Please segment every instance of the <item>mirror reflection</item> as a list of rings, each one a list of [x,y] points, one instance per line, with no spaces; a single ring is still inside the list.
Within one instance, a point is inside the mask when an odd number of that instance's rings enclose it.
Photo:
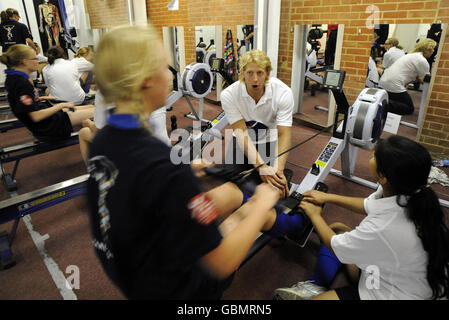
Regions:
[[[322,126],[327,126],[329,117],[328,111],[331,97],[330,93],[322,87],[324,74],[327,69],[333,69],[336,56],[341,54],[341,50],[337,50],[337,46],[338,24],[314,24],[307,26],[306,59],[304,91],[301,108],[301,119],[308,122]]]
[[[246,53],[247,52],[253,50],[254,46],[254,25],[237,25],[237,49],[238,55],[239,57]]]
[[[195,53],[197,63],[205,63],[212,67],[213,59],[217,58],[216,47],[216,26],[195,26],[195,47],[196,55]],[[204,98],[207,100],[213,102],[217,101],[217,78],[215,73],[213,73],[213,81],[212,91]]]
[[[181,72],[185,66],[185,55],[183,41],[184,36],[183,33],[183,27],[178,27],[163,27],[163,36],[164,46],[167,50],[169,54],[169,63],[172,67]]]
[[[375,26],[366,81],[366,87],[381,87],[389,93],[389,102],[388,111],[400,115],[402,125],[418,129],[422,119],[430,80],[430,72],[435,68],[434,64],[442,29],[440,24],[383,24]]]

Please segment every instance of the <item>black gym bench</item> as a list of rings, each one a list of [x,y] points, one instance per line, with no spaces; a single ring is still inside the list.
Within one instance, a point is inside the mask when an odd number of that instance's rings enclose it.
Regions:
[[[2,133],[6,132],[10,130],[24,127],[23,123],[19,120],[14,118],[15,119],[11,119],[0,121],[0,132]]]
[[[87,180],[90,175],[86,174],[85,175],[72,179],[47,187],[8,199],[0,202],[0,225],[15,220],[9,235],[6,231],[0,231],[0,270],[8,269],[16,264],[11,248],[20,220],[23,217],[30,214],[82,195],[87,193]]]
[[[43,141],[37,140],[19,145],[2,148],[0,148],[0,172],[2,180],[9,192],[17,190],[17,184],[14,178],[16,174],[20,160],[24,158],[71,146],[79,143],[78,132],[71,134],[70,138],[53,141]],[[12,174],[6,172],[3,166],[4,163],[12,162],[15,161],[15,163]]]
[[[0,108],[0,115],[7,115],[12,113],[11,108],[8,104],[4,105],[1,105]]]

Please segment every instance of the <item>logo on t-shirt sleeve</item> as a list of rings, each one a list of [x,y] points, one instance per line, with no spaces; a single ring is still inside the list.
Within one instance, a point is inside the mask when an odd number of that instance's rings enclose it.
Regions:
[[[191,212],[191,217],[199,223],[203,225],[208,225],[218,218],[219,213],[217,208],[214,202],[210,199],[209,199],[205,193],[201,193],[189,200],[188,207]]]
[[[33,103],[33,102],[32,98],[28,95],[24,95],[20,96],[20,99],[21,103],[27,106],[31,106]]]

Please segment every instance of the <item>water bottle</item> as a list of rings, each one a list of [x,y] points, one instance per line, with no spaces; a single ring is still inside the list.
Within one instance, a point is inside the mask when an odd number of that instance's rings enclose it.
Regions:
[[[438,159],[436,160],[432,160],[432,162],[433,166],[440,167],[445,166],[449,166],[449,160],[442,160]]]

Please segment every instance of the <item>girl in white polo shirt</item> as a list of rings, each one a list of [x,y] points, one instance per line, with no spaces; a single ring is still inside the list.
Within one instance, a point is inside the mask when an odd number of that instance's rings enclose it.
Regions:
[[[403,47],[399,45],[399,40],[395,38],[390,38],[385,42],[384,46],[386,50],[388,51],[384,53],[382,65],[383,63],[383,68],[386,69],[393,65],[395,61],[404,56],[406,52],[402,51]]]
[[[77,52],[74,57],[71,61],[76,65],[79,73],[80,81],[83,90],[87,93],[89,93],[93,77],[93,72],[94,64],[92,63],[93,55],[92,50],[88,47],[81,47]]]
[[[77,105],[84,104],[86,94],[80,85],[78,68],[74,63],[68,60],[64,59],[65,53],[61,47],[51,47],[47,53],[49,66],[48,64],[43,70],[43,78],[49,90],[49,94],[59,100],[64,101],[71,102]]]
[[[426,59],[430,57],[433,53],[436,45],[435,41],[431,39],[421,39],[416,45],[412,52],[400,58],[390,67],[385,70],[379,82],[379,86],[388,92],[389,100],[386,111],[401,115],[413,114],[414,110],[414,105],[412,100],[407,91],[407,85],[418,78],[422,83],[422,79],[430,70],[429,65]]]
[[[327,250],[321,250],[322,255],[318,259],[319,270],[315,270],[312,281],[301,282],[291,288],[276,289],[276,293],[280,299],[299,299],[303,297],[321,299],[447,299],[449,295],[449,232],[444,220],[444,215],[436,195],[427,183],[431,165],[431,157],[424,147],[410,139],[399,136],[393,136],[379,142],[369,163],[371,173],[380,184],[378,190],[367,198],[353,198],[313,191],[304,193],[304,200],[300,205],[307,213]],[[321,216],[321,207],[322,203],[332,203],[360,213],[366,213],[367,217],[354,230],[337,235]],[[358,286],[326,291],[338,268],[338,260],[342,263],[350,265],[348,273],[359,279]],[[346,226],[338,224],[338,229],[350,229]]]

